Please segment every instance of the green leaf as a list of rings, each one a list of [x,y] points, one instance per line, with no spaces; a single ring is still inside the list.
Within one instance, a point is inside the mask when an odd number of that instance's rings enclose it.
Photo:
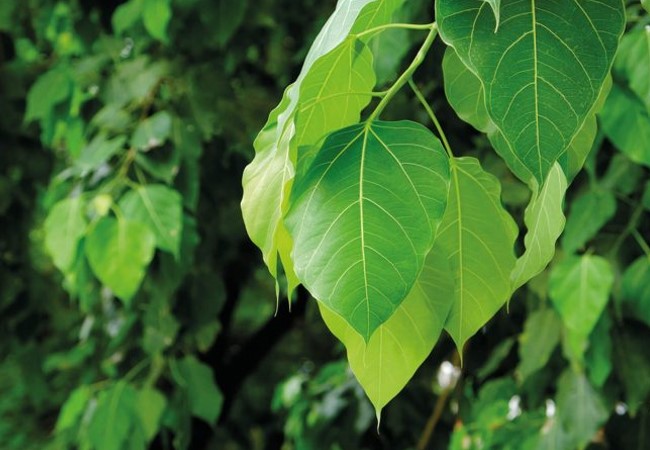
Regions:
[[[153,232],[144,224],[126,219],[117,220],[110,217],[105,217],[100,220],[86,238],[85,252],[92,270],[101,282],[108,287],[128,306],[132,298],[136,293],[144,277],[146,268],[152,259],[154,254],[156,238]]]
[[[151,388],[145,388],[137,392],[137,397],[135,403],[135,411],[140,420],[145,439],[148,443],[156,435],[160,427],[160,422],[166,407],[167,402],[165,396],[155,389]]]
[[[100,133],[91,140],[81,151],[78,158],[75,160],[74,165],[79,176],[84,176],[97,169],[105,163],[112,157],[120,152],[124,147],[126,140],[125,136],[120,136],[110,139],[103,133]]]
[[[86,202],[80,196],[72,198],[67,198],[56,203],[50,211],[44,223],[45,239],[45,246],[55,265],[61,272],[66,273],[71,267],[75,259],[79,242],[86,232],[87,222],[85,215]]]
[[[495,147],[503,144],[503,140],[496,126],[491,120],[486,108],[483,87],[479,78],[466,67],[452,47],[447,47],[443,61],[443,68],[445,93],[451,105],[460,118],[468,123],[478,130],[487,133],[488,137]],[[569,180],[573,179],[583,166],[587,156],[592,147],[597,131],[597,120],[593,111],[586,119],[582,127],[577,133],[569,144],[567,151],[567,167],[563,169]],[[611,77],[608,77],[593,110],[600,110],[611,87]],[[536,190],[540,183],[530,182],[531,187]]]
[[[131,139],[131,145],[140,150],[147,151],[153,148],[161,146],[170,136],[172,129],[172,119],[170,114],[166,111],[161,111],[140,122],[135,130]]]
[[[215,26],[215,29],[217,41],[221,47],[225,46],[229,41],[242,23],[246,15],[246,11],[248,6],[248,0],[242,0],[236,1],[228,0],[217,0],[216,13],[217,22]]]
[[[442,39],[456,50],[461,60],[481,80],[488,114],[498,130],[497,136],[492,141],[496,149],[519,178],[528,183],[533,176],[541,186],[555,161],[565,155],[575,135],[579,132],[595,105],[610,69],[625,22],[623,2],[610,3],[602,1],[583,3],[567,0],[553,2],[517,1],[507,2],[501,5],[499,31],[494,33],[494,18],[487,3],[473,0],[440,0],[435,3],[437,20]],[[568,16],[572,20],[557,20]]]
[[[650,393],[650,357],[647,350],[650,333],[645,329],[620,329],[614,336],[614,367],[619,379],[622,383],[626,402],[629,407],[631,415],[635,415],[643,403],[647,400]]]
[[[641,0],[641,4],[644,9],[648,12],[650,12],[650,0]]]
[[[571,437],[563,428],[561,423],[555,418],[549,418],[540,431],[538,444],[535,450],[559,450],[571,448]]]
[[[167,27],[172,16],[171,0],[143,0],[143,6],[142,17],[145,28],[151,36],[163,42],[168,42]]]
[[[125,218],[144,224],[155,233],[156,240],[156,246],[162,250],[169,252],[178,259],[179,255],[182,233],[182,199],[178,191],[161,184],[151,184],[140,186],[126,193],[118,203]]]
[[[128,439],[134,418],[134,403],[137,395],[135,389],[124,381],[120,381],[102,392],[97,399],[97,406],[88,425],[88,438],[94,449],[99,450],[122,450]]]
[[[623,36],[616,57],[614,64],[614,72],[619,80],[625,81],[625,84],[642,100],[646,107],[650,110],[650,27],[645,27],[631,30]]]
[[[500,10],[501,0],[482,0],[490,5],[491,9],[492,8],[496,24],[494,29],[495,33],[498,31],[500,19]]]
[[[604,313],[601,317],[589,338],[589,346],[584,358],[589,379],[594,386],[602,387],[612,371],[612,340],[610,334],[610,330],[612,326],[612,322],[608,314]]]
[[[492,317],[511,295],[510,273],[515,266],[514,244],[517,234],[516,224],[502,206],[500,198],[500,185],[497,179],[483,170],[477,160],[472,158],[454,158],[451,163],[451,185],[447,207],[436,240],[436,247],[440,246],[440,256],[448,258],[455,280],[454,302],[445,327],[461,352],[466,341]]]
[[[69,428],[76,427],[91,397],[92,391],[87,385],[83,385],[73,390],[61,408],[56,424],[55,429],[57,433]]]
[[[591,333],[608,301],[614,278],[610,263],[604,258],[594,255],[570,256],[553,267],[551,273],[549,281],[549,295],[567,328],[580,336],[587,337]]]
[[[560,341],[562,323],[554,310],[549,309],[535,311],[528,316],[524,325],[524,331],[519,337],[519,356],[520,362],[516,371],[519,380],[523,382],[531,375],[546,365],[554,350]]]
[[[585,375],[567,369],[561,376],[558,382],[558,390],[556,398],[558,417],[572,444],[571,448],[583,448],[595,435],[599,428],[608,418],[609,414],[600,395],[593,389]]]
[[[568,253],[574,253],[579,249],[583,248],[586,243],[597,234],[600,229],[613,217],[616,211],[616,200],[614,194],[610,191],[594,187],[579,196],[573,200],[564,232],[561,239],[562,248]]]
[[[484,100],[484,90],[479,78],[471,71],[465,65],[458,56],[453,47],[447,47],[444,56],[442,65],[444,77],[444,85],[445,93],[451,105],[460,118],[471,125],[478,130],[484,132],[493,132],[495,127],[488,114]]]
[[[51,110],[57,105],[68,99],[72,92],[72,81],[69,72],[65,66],[57,65],[54,68],[42,74],[35,82],[30,89],[27,95],[27,103],[24,122],[30,122],[34,120],[42,120],[47,118],[51,114]]]
[[[555,254],[555,243],[564,229],[565,219],[562,206],[567,187],[567,180],[559,165],[555,164],[549,173],[546,181],[540,190],[535,189],[524,215],[524,220],[527,230],[524,242],[526,250],[523,255],[518,258],[514,269],[511,275],[514,290],[520,287],[544,270]]]
[[[618,149],[632,160],[640,164],[650,167],[650,108],[643,105],[639,99],[630,92],[615,83],[600,114],[600,121],[604,132],[607,137]]]
[[[650,256],[642,256],[636,260],[626,268],[621,281],[621,297],[625,310],[638,319],[650,326]]]
[[[111,20],[113,29],[116,35],[122,35],[126,30],[130,28],[141,18],[143,10],[143,0],[130,0],[118,6],[115,10]]]
[[[309,51],[297,80],[287,88],[281,102],[271,113],[265,126],[256,139],[254,145],[256,152],[255,158],[244,171],[243,186],[242,211],[246,228],[251,239],[261,250],[266,264],[271,274],[277,280],[279,273],[278,256],[288,280],[289,295],[299,283],[294,271],[291,256],[292,242],[282,220],[288,208],[288,200],[294,176],[297,150],[306,145],[313,145],[330,132],[359,121],[360,111],[365,105],[358,102],[363,97],[343,83],[324,84],[323,76],[333,80],[364,80],[374,83],[371,67],[363,66],[368,62],[366,57],[356,57],[351,61],[339,60],[339,64],[335,64],[338,54],[328,55],[340,45],[350,46],[349,51],[356,51],[360,48],[347,37],[355,26],[362,30],[387,23],[395,9],[401,4],[401,0],[352,0],[345,2],[340,2],[318,35]],[[302,143],[295,137],[296,133],[306,133],[296,128],[296,116],[302,114],[303,118],[310,114],[302,111],[311,101],[314,111],[318,111],[317,101],[326,99],[319,94],[317,98],[301,98],[305,81],[309,85],[321,84],[331,92],[327,95],[337,95],[339,104],[349,99],[348,109],[335,108],[327,117],[334,127],[315,122],[314,126],[319,128],[323,135],[317,136],[312,132],[306,134],[310,141]],[[317,61],[328,56],[330,63],[321,63],[319,74],[309,76]],[[361,77],[357,78],[353,73],[353,65]],[[359,111],[350,107],[355,104],[360,105]],[[366,93],[373,85],[363,89]]]
[[[411,290],[424,264],[425,257],[431,249],[436,231],[445,208],[449,179],[448,160],[440,142],[428,129],[414,122],[378,122],[350,126],[330,135],[309,168],[293,187],[290,209],[284,222],[294,241],[293,257],[296,273],[313,296],[342,317],[368,342],[375,329],[389,318]]]
[[[190,406],[190,410],[193,415],[202,419],[211,425],[215,423],[220,414],[223,401],[222,395],[215,384],[214,377],[211,368],[197,360],[194,356],[187,356],[174,364],[175,368],[172,373],[176,381],[186,393]]]
[[[367,343],[346,320],[319,302],[321,314],[326,324],[335,336],[344,343],[352,370],[374,406],[378,417],[382,408],[403,389],[418,368],[430,353],[441,332],[453,298],[453,282],[446,259],[436,257],[435,246],[426,261],[424,268],[413,289],[388,320],[380,325]]]

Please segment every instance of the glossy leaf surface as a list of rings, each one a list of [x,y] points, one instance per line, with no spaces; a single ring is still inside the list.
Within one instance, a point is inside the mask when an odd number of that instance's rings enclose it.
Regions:
[[[564,229],[565,221],[563,210],[563,200],[568,186],[565,176],[559,164],[555,164],[551,170],[544,184],[538,192],[533,192],[531,201],[526,209],[524,219],[527,230],[524,243],[526,250],[517,260],[515,267],[511,275],[514,290],[518,288],[544,270],[555,254],[555,243]]]
[[[422,125],[411,122],[377,122],[349,127],[329,136],[306,172],[294,185],[291,206],[285,222],[295,243],[293,255],[296,272],[303,283],[315,297],[341,316],[368,341],[375,330],[391,316],[410,291],[423,266],[425,258],[432,246],[435,233],[444,212],[449,182],[448,160],[438,139]]]
[[[392,316],[375,331],[368,343],[340,316],[319,303],[321,314],[327,325],[334,335],[344,343],[351,368],[376,410],[378,417],[382,408],[402,390],[431,351],[440,335],[453,298],[453,280],[446,260],[437,257],[435,245],[414,287]]]
[[[548,2],[518,0],[502,4],[500,10],[500,26],[495,34],[493,13],[487,3],[470,0],[441,0],[436,2],[436,14],[442,39],[454,48],[465,65],[478,76],[485,91],[485,102],[488,113],[498,130],[499,139],[493,141],[497,150],[511,168],[523,181],[528,182],[532,176],[541,184],[556,161],[565,154],[574,137],[582,127],[598,98],[610,68],[625,21],[623,3],[619,1],[594,1],[583,3],[567,0]]]

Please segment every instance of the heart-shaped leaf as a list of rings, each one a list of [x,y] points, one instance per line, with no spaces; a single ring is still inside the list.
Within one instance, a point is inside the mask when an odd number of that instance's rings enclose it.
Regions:
[[[410,291],[423,266],[425,258],[432,246],[436,230],[445,209],[449,179],[448,159],[438,139],[422,125],[412,122],[378,122],[354,125],[330,135],[303,176],[297,179],[292,192],[292,204],[285,221],[295,244],[293,253],[295,269],[302,282],[315,297],[344,318],[367,342],[374,331],[391,316]]]

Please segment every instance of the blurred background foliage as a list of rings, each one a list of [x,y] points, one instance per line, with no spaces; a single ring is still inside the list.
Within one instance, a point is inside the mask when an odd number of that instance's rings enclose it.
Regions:
[[[343,349],[325,329],[313,300],[300,290],[289,314],[285,300],[275,303],[275,286],[244,229],[239,209],[242,170],[253,154],[252,141],[287,84],[294,80],[311,41],[335,5],[335,1],[121,0],[102,1],[2,0],[0,7],[0,365],[0,449],[279,449],[441,448],[464,449],[582,448],[645,449],[650,443],[650,380],[649,257],[637,243],[650,235],[648,165],[615,150],[616,136],[600,137],[585,172],[575,182],[568,200],[582,216],[570,209],[571,245],[607,256],[616,274],[613,297],[589,339],[584,372],[565,372],[569,360],[564,327],[548,300],[547,271],[515,295],[508,312],[502,311],[468,345],[461,374],[451,340],[444,337],[404,392],[384,411],[379,434],[373,410],[347,366]],[[438,42],[417,76],[458,153],[475,155],[502,181],[506,206],[521,217],[529,195],[491,151],[487,140],[457,118],[444,98],[440,66],[444,47]],[[395,76],[416,37],[401,29],[374,43],[386,49],[376,61],[384,83]],[[389,116],[427,122],[414,97],[405,92],[390,105]],[[401,13],[406,21],[430,22],[432,4],[412,0]],[[638,31],[648,21],[636,2],[629,2],[630,26]],[[628,72],[622,63],[614,79],[630,95]],[[590,417],[574,424],[578,407]]]

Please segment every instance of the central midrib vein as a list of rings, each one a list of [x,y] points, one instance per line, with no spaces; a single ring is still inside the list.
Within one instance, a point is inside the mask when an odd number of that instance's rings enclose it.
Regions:
[[[532,35],[533,37],[533,59],[534,67],[533,72],[534,96],[536,137],[536,146],[538,157],[539,171],[539,175],[541,178],[543,173],[542,164],[542,159],[540,143],[539,111],[538,86],[538,56],[537,52],[536,13],[535,0],[531,0]]]

